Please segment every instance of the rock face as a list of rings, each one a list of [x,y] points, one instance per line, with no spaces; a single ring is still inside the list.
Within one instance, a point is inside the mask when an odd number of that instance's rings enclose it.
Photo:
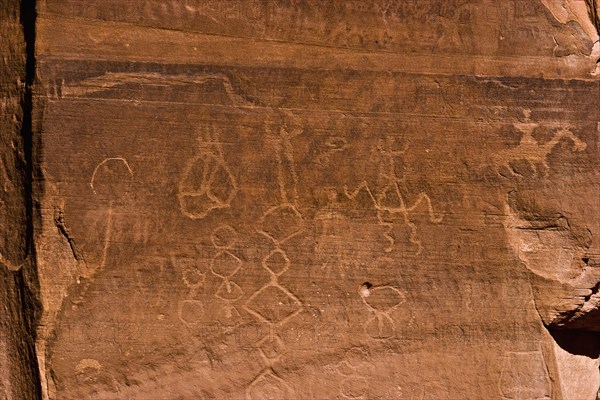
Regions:
[[[31,67],[31,48],[24,40],[30,36],[30,12],[22,9],[19,1],[1,0],[0,5],[0,221],[0,398],[10,400],[39,398],[41,394],[34,348],[34,330],[36,295],[31,292],[36,289],[35,255],[32,249],[31,236],[32,221],[31,208],[31,167],[29,150],[31,139],[31,80],[29,74]]]
[[[2,168],[2,305],[0,387],[8,398],[81,399],[596,399],[600,385],[600,81],[599,4],[594,0],[250,1],[46,0],[38,2],[34,36],[25,34],[16,2],[3,1],[2,27],[11,46],[3,49]],[[15,351],[18,340],[35,344],[35,351]]]

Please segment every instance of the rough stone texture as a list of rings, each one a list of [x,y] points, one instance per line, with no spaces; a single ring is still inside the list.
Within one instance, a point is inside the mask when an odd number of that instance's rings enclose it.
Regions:
[[[40,395],[37,366],[33,350],[34,340],[32,323],[34,316],[32,305],[34,301],[30,299],[33,280],[30,234],[31,220],[28,209],[30,194],[26,135],[30,135],[31,120],[27,114],[27,103],[30,98],[27,79],[27,48],[19,1],[1,0],[0,5],[0,193],[0,399],[37,399]]]
[[[600,386],[600,79],[599,6],[596,0],[455,0],[357,1],[39,0],[35,39],[37,72],[31,111],[19,104],[22,87],[9,85],[26,68],[18,18],[3,18],[2,30],[16,35],[7,53],[17,60],[2,74],[3,100],[2,163],[17,193],[3,191],[4,276],[0,289],[16,323],[1,325],[0,342],[14,345],[14,338],[27,338],[28,312],[37,325],[36,350],[43,399],[554,399],[595,400]],[[15,371],[35,364],[32,357],[2,350],[1,381],[25,388]],[[28,151],[18,120],[29,111],[34,135]],[[27,257],[28,239],[34,239],[36,257]],[[41,316],[27,311],[39,300]],[[36,270],[19,267],[33,258]],[[34,183],[17,171],[34,173]]]

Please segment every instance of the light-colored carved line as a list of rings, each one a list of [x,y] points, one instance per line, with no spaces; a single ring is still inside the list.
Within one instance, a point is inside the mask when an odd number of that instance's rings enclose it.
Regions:
[[[406,207],[403,197],[399,189],[397,182],[393,183],[394,187],[399,203],[398,207],[382,206],[380,202],[389,186],[383,191],[378,200],[373,194],[367,182],[363,181],[354,191],[350,192],[347,186],[344,187],[345,194],[349,199],[353,200],[357,197],[361,190],[365,190],[371,199],[376,210],[378,211],[378,221],[382,221],[383,217],[379,212],[387,212],[393,215],[398,214],[402,216],[404,223],[408,226],[411,231],[409,241],[417,246],[417,255],[421,253],[422,249],[421,241],[418,238],[418,230],[416,225],[410,219],[409,213],[417,208],[424,200],[427,204],[430,221],[437,224],[443,220],[443,216],[436,216],[435,212],[432,205],[431,200],[426,193],[421,193],[411,207]],[[384,235],[393,247],[394,240],[389,233],[391,230],[387,223],[385,223],[386,231]],[[390,246],[388,246],[385,252],[391,252]]]
[[[217,249],[226,249],[231,250],[235,245],[237,241],[237,232],[234,228],[227,224],[223,224],[214,229],[211,234],[211,239],[213,246]],[[220,245],[217,245],[217,237],[216,235],[218,231],[227,231],[228,236],[232,238],[231,243],[224,246]]]
[[[97,194],[94,187],[94,181],[99,168],[108,162],[113,161],[120,161],[124,163],[124,164],[128,170],[129,174],[133,177],[133,172],[126,159],[121,157],[110,157],[112,158],[107,158],[97,165],[94,170],[89,184],[94,194]]]
[[[99,268],[99,270],[103,270],[105,266],[107,260],[108,252],[110,244],[110,238],[112,234],[112,217],[113,213],[112,204],[108,206],[107,215],[107,225],[105,233],[104,241],[103,245],[102,256]]]
[[[207,160],[201,155],[194,157],[185,169],[179,184],[179,189],[177,195],[181,212],[189,218],[194,220],[205,218],[213,209],[223,209],[228,208],[235,197],[239,188],[236,179],[227,165],[223,160],[218,160],[214,154],[208,154],[209,160]],[[231,191],[224,201],[212,193],[211,185],[218,168],[222,167],[231,183]],[[183,190],[184,185],[187,177],[194,165],[198,160],[202,160],[205,164],[203,170],[203,175],[201,184],[199,189],[194,191]],[[184,201],[186,197],[201,197],[206,195],[215,204],[211,205],[204,212],[191,212],[187,211]],[[211,161],[215,161],[216,165],[211,169]],[[210,169],[210,174],[207,180],[207,175]]]
[[[275,153],[275,157],[278,165],[277,170],[277,177],[279,189],[280,199],[281,204],[287,204],[288,202],[287,191],[285,185],[285,174],[283,165],[283,161],[279,149]]]
[[[385,252],[388,253],[392,252],[395,245],[395,238],[393,237],[391,233],[394,227],[394,224],[390,222],[386,222],[383,218],[382,214],[378,212],[377,215],[379,225],[383,226],[385,229],[383,236],[385,237],[389,244],[384,249]]]
[[[261,228],[258,228],[255,230],[273,242],[277,247],[281,244],[296,236],[301,233],[303,229],[301,228],[280,240],[278,240],[265,231]],[[279,205],[273,206],[266,210],[261,217],[260,222],[259,220],[261,226],[264,225],[264,220],[267,215],[273,211],[279,208],[289,207],[302,219],[301,213],[298,210],[295,204],[288,203],[284,203]]]
[[[512,148],[500,150],[492,160],[497,169],[502,166],[510,167],[510,162],[520,160],[528,161],[536,174],[539,173],[535,163],[541,163],[544,168],[544,174],[549,168],[547,158],[554,148],[564,139],[569,139],[573,144],[573,152],[581,152],[587,148],[587,144],[576,136],[569,128],[562,128],[556,131],[550,141],[542,144],[537,141],[533,136],[533,131],[538,125],[533,123],[525,124],[515,124],[513,124],[523,135],[518,145]],[[514,175],[519,175],[514,169],[509,168]]]
[[[231,252],[227,250],[220,250],[211,260],[210,267],[211,273],[221,278],[221,279],[225,279],[228,277],[220,275],[216,272],[215,272],[213,268],[216,257],[222,254],[227,254],[227,255],[232,257],[237,261],[239,262],[238,266],[234,272],[229,276],[231,276],[238,272],[241,268],[243,264],[242,260],[234,254]]]
[[[383,330],[383,325],[381,318],[386,318],[390,323],[394,334],[396,328],[396,324],[390,314],[406,302],[406,297],[402,291],[395,287],[390,285],[384,285],[372,288],[371,291],[385,289],[391,289],[399,295],[400,299],[398,302],[385,310],[381,311],[373,307],[367,302],[366,297],[369,297],[361,294],[361,298],[363,302],[369,311],[374,314],[367,320],[363,326],[365,333],[368,325],[372,323],[374,319],[377,319],[378,331],[380,334]]]
[[[281,134],[283,142],[282,145],[283,154],[285,157],[289,167],[290,173],[292,180],[291,184],[292,184],[291,188],[292,192],[291,195],[294,204],[297,204],[298,198],[297,188],[298,182],[298,178],[295,167],[295,162],[291,140],[298,135],[302,134],[303,130],[299,129],[292,130],[292,132],[288,132],[284,129],[282,129]]]
[[[249,313],[256,317],[263,322],[273,327],[274,323],[257,312],[248,306],[246,305],[241,306]],[[255,296],[251,296],[248,300],[248,303],[251,299]],[[263,288],[262,288],[258,290],[260,291],[255,292],[255,294],[260,292]]]
[[[275,373],[270,364],[260,371],[257,375],[248,385],[246,389],[246,396],[248,400],[259,400],[252,398],[250,393],[252,389],[261,379],[265,379],[265,377],[270,376],[281,385],[290,390],[289,385]]]
[[[83,94],[91,94],[112,88],[125,83],[134,83],[149,84],[156,83],[180,85],[199,84],[204,84],[210,81],[221,81],[227,95],[232,102],[254,108],[255,104],[236,93],[231,82],[230,78],[223,74],[204,74],[198,77],[182,75],[172,75],[168,76],[158,73],[107,73],[100,77],[84,80],[78,89],[83,90]],[[73,89],[66,87],[63,90],[63,95],[67,95],[76,94]]]

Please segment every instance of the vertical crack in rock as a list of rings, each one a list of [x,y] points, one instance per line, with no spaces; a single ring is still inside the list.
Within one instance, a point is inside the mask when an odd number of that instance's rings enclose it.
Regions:
[[[29,259],[28,267],[23,272],[23,288],[21,302],[26,324],[26,328],[30,339],[29,364],[32,371],[32,385],[36,388],[32,390],[38,399],[42,399],[42,391],[38,358],[36,351],[36,332],[41,313],[41,303],[39,297],[39,285],[36,250],[34,243],[34,223],[37,212],[34,203],[34,172],[38,164],[35,158],[35,142],[33,124],[33,88],[36,78],[36,34],[37,0],[21,0],[20,9],[20,21],[22,26],[25,45],[25,88],[22,105],[23,115],[23,121],[21,133],[24,148],[25,168],[24,175],[26,218],[26,236]]]
[[[54,221],[57,228],[60,233],[67,241],[71,250],[72,254],[76,261],[82,261],[83,257],[77,249],[75,241],[70,232],[70,231],[66,225],[64,215],[64,211],[58,207],[55,211]]]
[[[38,364],[35,352],[35,330],[40,309],[38,299],[38,284],[33,235],[34,210],[32,193],[33,173],[32,86],[35,79],[35,0],[0,0],[0,29],[3,41],[0,53],[2,57],[0,78],[2,109],[0,116],[0,160],[4,184],[0,199],[0,209],[3,219],[0,227],[2,231],[0,279],[0,387],[0,399],[15,400],[41,399],[41,389]]]
[[[26,332],[28,336],[29,357],[27,361],[32,372],[32,393],[36,398],[41,399],[42,395],[40,380],[40,371],[35,346],[37,324],[41,311],[38,293],[40,288],[37,273],[37,262],[34,241],[34,223],[35,213],[33,197],[34,169],[37,164],[34,157],[33,104],[33,87],[36,76],[36,61],[35,50],[36,28],[36,0],[21,0],[20,9],[20,18],[25,44],[25,86],[22,101],[23,122],[21,128],[21,138],[23,142],[25,164],[24,169],[24,197],[26,216],[26,245],[28,250],[29,262],[22,272],[21,293],[21,302],[25,323]]]

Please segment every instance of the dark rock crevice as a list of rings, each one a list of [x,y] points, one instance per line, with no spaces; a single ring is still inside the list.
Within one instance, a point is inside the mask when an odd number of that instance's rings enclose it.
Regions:
[[[37,165],[34,148],[36,142],[33,126],[33,87],[36,80],[36,55],[35,51],[36,31],[36,19],[37,15],[36,0],[21,0],[20,7],[20,18],[25,44],[25,86],[22,101],[23,122],[21,128],[21,136],[23,143],[25,165],[23,166],[26,219],[26,244],[28,252],[28,262],[25,269],[20,271],[21,301],[21,306],[25,323],[25,328],[29,338],[27,345],[27,362],[31,371],[32,381],[32,393],[37,398],[42,399],[40,372],[35,347],[37,325],[41,312],[41,304],[39,300],[39,283],[37,271],[37,261],[34,240],[34,223],[36,213],[34,203],[34,172]]]
[[[0,338],[0,397],[4,399],[42,399],[38,364],[35,348],[37,321],[40,310],[38,298],[38,283],[33,235],[33,205],[32,188],[34,163],[32,145],[34,139],[32,125],[33,98],[32,89],[35,78],[35,33],[36,7],[35,0],[0,0],[0,27],[3,41],[0,53],[3,57],[0,79],[1,98],[5,106],[0,117],[0,153],[3,171],[4,189],[0,196],[0,205],[3,218],[0,228],[2,232],[2,264],[0,268]]]

